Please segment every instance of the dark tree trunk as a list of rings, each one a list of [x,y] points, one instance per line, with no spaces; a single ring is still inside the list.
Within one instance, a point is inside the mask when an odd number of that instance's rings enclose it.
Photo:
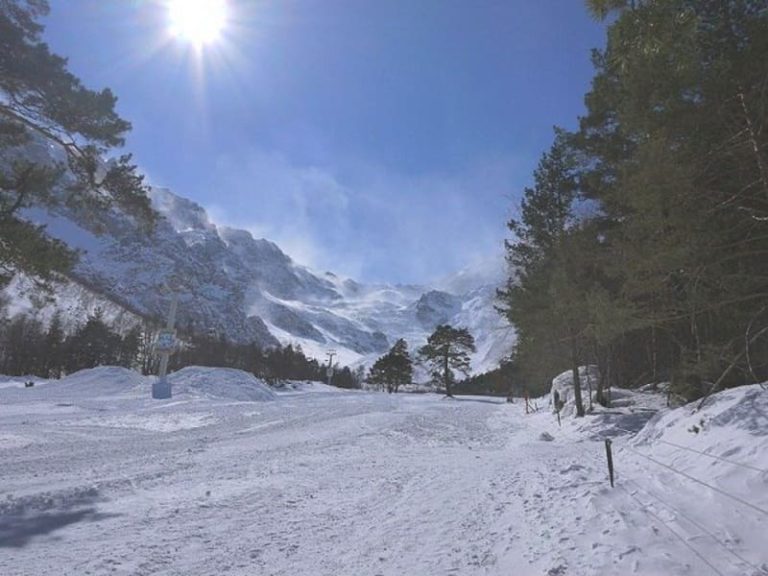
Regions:
[[[571,342],[571,356],[574,392],[576,407],[576,413],[577,417],[583,417],[585,414],[582,398],[581,390],[581,386],[578,367],[578,359],[575,340]]]
[[[603,349],[602,354],[599,352],[597,353],[598,363],[599,378],[596,391],[595,399],[597,403],[603,406],[607,405],[605,394],[606,384],[609,372],[609,367],[611,351],[610,347],[607,350]]]

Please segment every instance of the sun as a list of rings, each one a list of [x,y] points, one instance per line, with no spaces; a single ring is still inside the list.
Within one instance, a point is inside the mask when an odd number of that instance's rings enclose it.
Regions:
[[[215,42],[220,36],[227,22],[227,0],[168,0],[168,14],[170,26],[170,32],[175,36],[199,46]]]

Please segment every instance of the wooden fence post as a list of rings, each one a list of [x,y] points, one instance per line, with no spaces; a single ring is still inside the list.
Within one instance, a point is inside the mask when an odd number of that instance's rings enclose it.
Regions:
[[[612,454],[612,441],[606,437],[605,444],[607,460],[611,487],[614,487],[614,470]]]

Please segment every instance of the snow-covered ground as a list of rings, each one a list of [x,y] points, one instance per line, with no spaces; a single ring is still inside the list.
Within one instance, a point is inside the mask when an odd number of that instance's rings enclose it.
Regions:
[[[530,575],[768,575],[768,420],[768,393],[755,386],[724,392],[696,415],[687,407],[655,416],[641,434],[632,435],[651,414],[627,409],[579,420],[566,418],[561,429],[542,400],[540,411],[526,417],[522,403],[508,404],[485,398],[442,399],[436,395],[393,395],[331,389],[321,385],[293,385],[275,394],[253,395],[249,402],[226,391],[213,394],[199,370],[175,377],[179,394],[169,401],[149,400],[149,380],[110,368],[33,388],[0,387],[0,575],[252,575],[311,576]],[[615,489],[607,483],[603,437],[612,436],[618,477]],[[712,485],[719,492],[681,476],[680,472]],[[207,380],[226,377],[208,371]],[[243,374],[227,374],[230,384]],[[555,439],[541,440],[544,431]]]

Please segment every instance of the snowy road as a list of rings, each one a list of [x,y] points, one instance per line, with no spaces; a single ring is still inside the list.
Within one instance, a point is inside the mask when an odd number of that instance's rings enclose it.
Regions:
[[[667,535],[649,530],[647,517],[627,495],[607,488],[600,442],[539,441],[542,420],[526,420],[519,405],[500,404],[480,399],[443,400],[433,395],[389,395],[354,392],[315,392],[280,396],[277,401],[258,403],[215,403],[192,400],[162,405],[133,401],[130,412],[119,402],[31,402],[0,405],[0,575],[175,575],[374,576],[480,574],[706,574],[705,567],[689,550],[676,548]],[[632,531],[639,525],[649,532],[633,542]],[[734,566],[725,574],[745,574]]]

